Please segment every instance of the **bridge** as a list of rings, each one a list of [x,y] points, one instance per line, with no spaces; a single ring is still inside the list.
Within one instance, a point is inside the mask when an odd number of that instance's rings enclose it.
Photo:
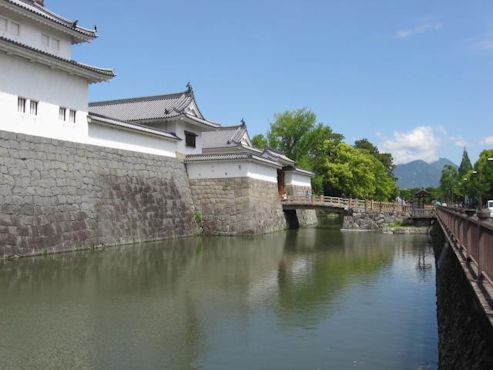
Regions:
[[[437,210],[437,219],[450,245],[456,253],[458,258],[463,262],[465,267],[475,281],[485,283],[490,291],[490,297],[493,297],[493,264],[493,222],[488,213],[477,213],[472,210],[468,210],[445,207],[439,207]],[[483,283],[483,288],[487,287]]]
[[[434,219],[435,215],[434,208],[430,206],[420,209],[416,209],[411,205],[404,205],[398,202],[385,202],[377,201],[335,197],[319,195],[311,195],[307,196],[299,195],[291,195],[281,200],[283,210],[309,209],[324,210],[345,214],[350,214],[355,211],[368,212],[378,212],[408,214],[409,217],[419,219]]]

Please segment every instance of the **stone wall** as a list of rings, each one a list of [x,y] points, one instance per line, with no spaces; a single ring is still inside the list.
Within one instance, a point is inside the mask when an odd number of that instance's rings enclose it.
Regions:
[[[298,220],[299,226],[305,226],[314,225],[318,223],[317,214],[315,210],[307,210],[297,209],[296,213]],[[305,196],[308,192],[311,197],[312,190],[310,186],[304,186],[286,185],[285,188],[286,193],[289,197],[290,195],[301,196]]]
[[[354,210],[352,215],[344,215],[343,225],[342,227],[343,229],[364,230],[383,230],[384,227],[395,222],[401,222],[404,220],[404,216],[400,214],[396,213],[392,213],[376,212],[360,210]]]
[[[101,244],[110,245],[145,241],[192,235],[198,230],[194,220],[193,203],[184,164],[178,160],[164,157],[80,144],[0,131],[0,257],[12,255],[30,255],[86,248]]]
[[[491,323],[482,305],[491,306],[491,302],[481,302],[472,286],[477,284],[467,271],[467,263],[460,261],[450,246],[445,244],[445,238],[439,226],[435,226],[433,235],[437,276],[436,275],[437,293],[437,311],[439,331],[439,368],[444,370],[451,369],[469,369],[474,370],[493,369],[493,329]]]
[[[262,233],[280,230],[287,228],[287,224],[282,209],[278,193],[277,184],[245,177],[235,178],[205,179],[191,179],[190,183],[194,204],[202,216],[203,228],[204,233],[210,235],[241,235]]]
[[[300,227],[301,226],[305,226],[314,225],[318,224],[318,220],[317,213],[315,210],[307,210],[298,209],[296,212]]]

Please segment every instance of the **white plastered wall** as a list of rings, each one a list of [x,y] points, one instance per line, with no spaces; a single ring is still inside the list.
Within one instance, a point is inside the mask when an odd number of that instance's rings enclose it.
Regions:
[[[0,124],[0,129],[3,130],[70,141],[84,142],[83,138],[87,138],[88,82],[82,78],[54,69],[10,55],[0,54],[0,106],[1,117]],[[27,98],[26,113],[18,113],[18,97]],[[38,115],[30,114],[30,100],[38,100]],[[59,106],[67,108],[67,119],[63,121],[59,119]],[[69,122],[69,108],[76,111],[76,123]]]
[[[71,49],[72,45],[70,36],[61,32],[52,29],[44,25],[10,12],[6,11],[2,11],[0,17],[8,20],[8,28],[12,28],[10,22],[14,22],[20,25],[19,35],[12,34],[12,30],[8,29],[4,33],[4,30],[0,29],[0,36],[6,37],[15,41],[29,46],[61,57],[67,59],[71,59]],[[42,42],[42,34],[47,35],[50,39],[50,44],[46,48]],[[55,40],[59,40],[58,49],[54,49]]]
[[[203,146],[202,132],[199,127],[195,126],[183,121],[184,120],[177,120],[172,122],[169,126],[174,125],[175,133],[178,137],[182,139],[177,146],[177,151],[183,154],[201,154]],[[191,132],[197,135],[196,138],[196,148],[186,146],[185,131]]]
[[[175,141],[171,141],[154,136],[147,135],[136,132],[106,126],[94,123],[89,123],[89,138],[88,142],[95,145],[144,153],[169,157],[175,158],[177,145]]]
[[[203,162],[187,163],[187,169],[188,175],[190,179],[204,179],[225,178],[246,177],[273,183],[277,183],[277,172],[276,168],[258,163],[238,160],[236,161],[212,162]]]
[[[285,172],[285,185],[297,186],[304,187],[310,187],[311,189],[311,180],[310,176],[295,172]]]

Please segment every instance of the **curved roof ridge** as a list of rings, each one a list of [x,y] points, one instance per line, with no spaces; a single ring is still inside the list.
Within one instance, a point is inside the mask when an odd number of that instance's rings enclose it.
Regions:
[[[180,113],[184,111],[186,107],[190,105],[190,103],[194,100],[192,96],[185,94],[184,94],[178,98],[177,106],[173,109],[175,109],[175,111],[180,112]]]
[[[201,119],[206,119],[204,115],[202,113],[197,103],[194,92],[192,86],[189,81],[188,85],[187,83],[187,88],[186,93],[190,94],[192,98],[192,99],[195,103],[195,106]]]
[[[243,124],[238,124],[236,125],[226,126],[222,126],[219,128],[217,129],[222,130],[228,130],[237,129],[241,127],[242,125]]]
[[[41,17],[54,22],[65,27],[69,29],[80,33],[88,37],[96,38],[97,36],[96,31],[86,28],[78,26],[74,27],[75,21],[70,20],[53,12],[31,0],[2,0],[2,1],[16,6],[20,8],[28,11]]]
[[[148,101],[152,101],[168,99],[175,99],[187,94],[187,90],[183,92],[180,92],[167,94],[153,95],[144,96],[131,98],[124,98],[108,100],[92,102],[89,103],[89,106],[93,106],[110,105],[118,104],[135,103]]]

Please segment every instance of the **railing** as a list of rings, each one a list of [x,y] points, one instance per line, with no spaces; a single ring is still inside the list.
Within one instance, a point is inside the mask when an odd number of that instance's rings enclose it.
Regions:
[[[478,280],[485,278],[493,285],[493,222],[486,220],[482,220],[475,217],[471,217],[459,210],[443,207],[439,207],[437,211],[438,220],[452,241],[465,256],[466,260],[473,264],[477,270]]]
[[[425,206],[425,208],[413,208],[412,211],[412,217],[417,218],[428,218],[435,217],[436,213],[435,208],[431,206]]]
[[[310,195],[306,196],[302,195],[289,195],[282,199],[282,203],[288,205],[292,204],[301,205],[325,206],[349,210],[350,209],[356,209],[368,211],[393,212],[403,212],[412,213],[412,206],[408,205],[403,205],[397,202],[384,202],[369,200],[365,200],[317,195]]]

